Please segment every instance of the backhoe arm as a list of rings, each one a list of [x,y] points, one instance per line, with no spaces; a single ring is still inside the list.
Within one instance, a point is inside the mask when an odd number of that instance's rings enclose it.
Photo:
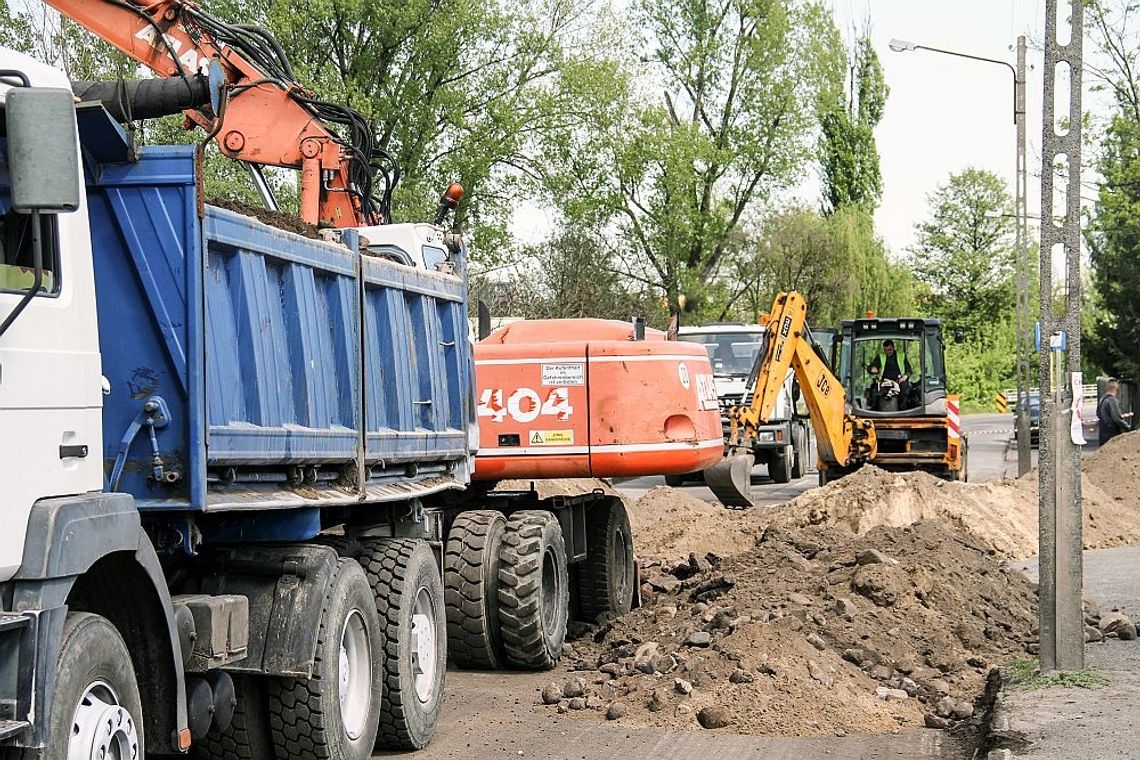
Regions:
[[[816,437],[820,460],[830,465],[845,467],[873,456],[877,447],[873,424],[847,413],[845,390],[816,351],[806,321],[806,303],[798,291],[778,294],[767,320],[767,332],[755,372],[755,384],[750,404],[729,409],[730,432],[724,461],[705,472],[706,483],[726,506],[750,506],[748,479],[753,463],[752,447],[760,426],[768,421],[774,410],[789,370],[793,371],[807,406]]]
[[[844,466],[871,456],[875,448],[874,430],[870,423],[847,413],[845,392],[842,385],[815,351],[806,321],[807,303],[797,291],[777,295],[769,319],[767,345],[758,358],[760,363],[751,404],[730,410],[731,432],[730,447],[744,445],[754,437],[758,426],[766,422],[773,412],[789,369],[793,370],[808,408],[811,421],[816,434],[820,459],[829,464]]]
[[[250,25],[230,25],[215,19],[193,3],[176,0],[44,0],[48,4],[159,75],[189,77],[208,72],[211,61],[218,60],[225,75],[227,100],[218,115],[205,110],[187,110],[185,115],[214,138],[224,155],[249,163],[298,169],[301,173],[301,216],[307,222],[324,226],[347,227],[384,222],[386,201],[372,197],[374,147],[365,120],[352,110],[319,101],[297,83],[281,48],[267,31]],[[330,122],[342,126],[343,137],[330,127]]]

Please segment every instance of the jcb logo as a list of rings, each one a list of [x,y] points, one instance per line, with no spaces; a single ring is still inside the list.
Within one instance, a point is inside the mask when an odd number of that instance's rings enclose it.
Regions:
[[[830,383],[825,375],[820,375],[816,382],[816,386],[822,395],[825,397],[829,396],[830,392]]]

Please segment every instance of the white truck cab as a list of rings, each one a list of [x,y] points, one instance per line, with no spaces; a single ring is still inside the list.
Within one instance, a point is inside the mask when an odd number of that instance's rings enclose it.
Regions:
[[[761,346],[762,332],[759,326],[739,323],[715,323],[706,325],[681,327],[677,339],[703,344],[708,352],[713,367],[715,384],[727,436],[727,410],[730,406],[749,403],[750,379]],[[793,372],[789,371],[769,424],[760,427],[754,450],[757,464],[766,464],[770,476],[776,483],[785,483],[803,476],[810,466],[811,425],[806,415],[798,415],[796,411],[797,388]]]

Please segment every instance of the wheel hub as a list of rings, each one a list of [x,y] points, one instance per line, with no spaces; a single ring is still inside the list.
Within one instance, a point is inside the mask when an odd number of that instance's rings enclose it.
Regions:
[[[429,703],[434,697],[436,671],[439,666],[437,661],[435,619],[432,613],[432,601],[427,589],[420,588],[417,594],[412,616],[411,659],[414,687],[417,697],[423,703]]]
[[[135,760],[139,755],[139,741],[134,719],[125,708],[119,705],[117,697],[109,685],[101,681],[90,684],[80,699],[73,716],[72,736],[68,746],[67,760]]]
[[[342,634],[338,666],[338,681],[341,716],[345,731],[349,739],[356,740],[363,734],[370,709],[372,675],[370,644],[363,617],[359,611],[354,609],[347,617]]]

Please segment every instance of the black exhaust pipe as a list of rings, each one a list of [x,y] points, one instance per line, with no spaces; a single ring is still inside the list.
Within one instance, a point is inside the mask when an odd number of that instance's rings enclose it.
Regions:
[[[144,119],[150,119],[180,113],[188,109],[197,108],[210,103],[209,77],[195,75],[187,80],[180,77],[171,77],[148,79],[101,81],[71,81],[72,90],[81,102],[101,102],[114,120],[122,123]]]

